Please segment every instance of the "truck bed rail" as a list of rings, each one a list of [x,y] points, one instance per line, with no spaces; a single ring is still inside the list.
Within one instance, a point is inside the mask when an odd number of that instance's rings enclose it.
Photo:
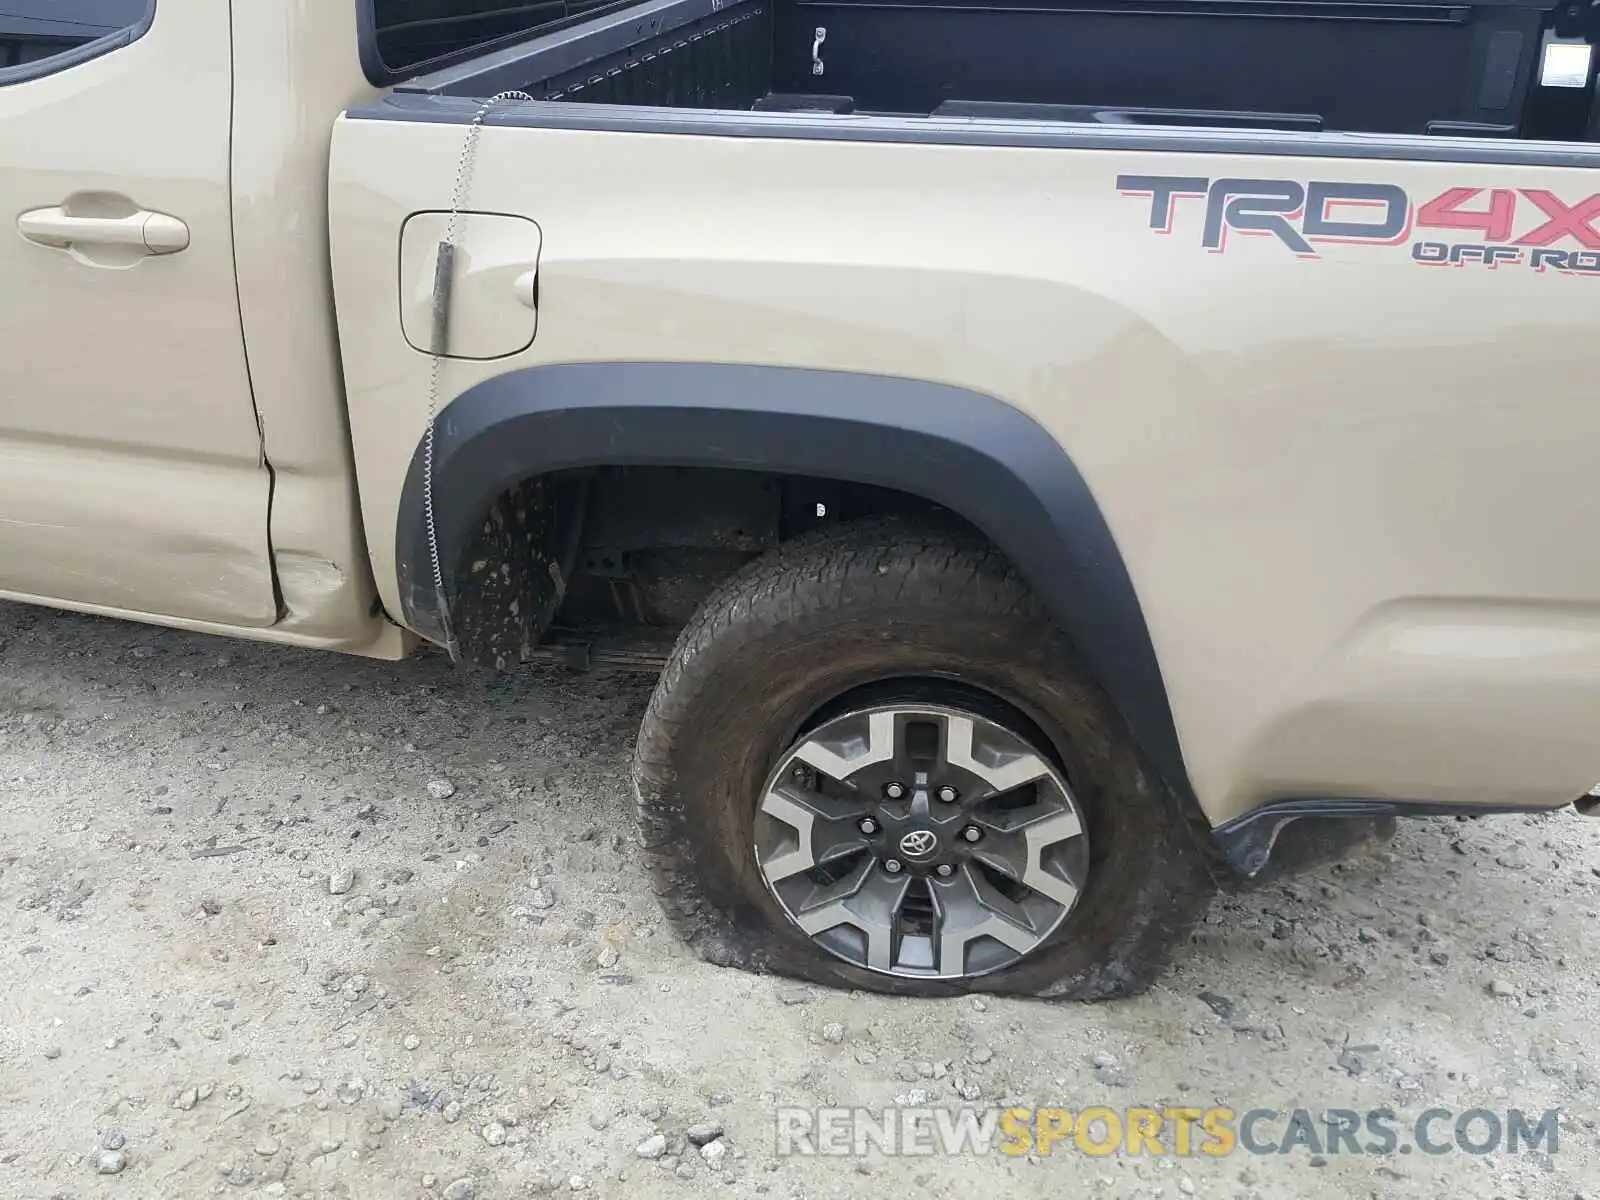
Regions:
[[[1530,136],[1530,99],[1554,91],[1536,82],[1541,38],[1552,22],[1553,0],[1474,0],[1470,3],[1378,3],[1368,0],[736,0],[648,0],[493,51],[402,84],[397,91],[477,98],[517,89],[542,100],[688,109],[793,110],[909,116],[971,112],[1004,119],[1002,105],[1036,119],[1478,136]]]

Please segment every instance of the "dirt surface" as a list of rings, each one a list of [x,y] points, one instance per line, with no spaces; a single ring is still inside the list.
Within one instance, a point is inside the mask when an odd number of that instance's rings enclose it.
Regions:
[[[636,676],[532,671],[501,677],[453,668],[436,656],[388,665],[0,605],[0,1197],[168,1197],[218,1194],[347,1197],[590,1195],[1281,1197],[1572,1197],[1600,1187],[1600,825],[1572,814],[1410,823],[1387,851],[1220,902],[1158,989],[1139,1000],[1095,1008],[989,999],[917,1002],[838,993],[717,969],[688,958],[657,915],[632,838],[626,765],[650,681]],[[1065,1144],[1047,1156],[779,1158],[774,1145],[775,1106],[900,1104],[1396,1109],[1402,1133],[1424,1109],[1564,1110],[1557,1154],[1274,1155],[1090,1157]]]

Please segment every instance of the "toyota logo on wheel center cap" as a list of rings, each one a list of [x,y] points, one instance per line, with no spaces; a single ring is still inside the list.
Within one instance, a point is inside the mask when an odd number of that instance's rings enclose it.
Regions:
[[[899,846],[902,853],[911,858],[922,858],[932,853],[937,846],[938,840],[934,832],[924,829],[917,829],[907,833],[900,839]]]

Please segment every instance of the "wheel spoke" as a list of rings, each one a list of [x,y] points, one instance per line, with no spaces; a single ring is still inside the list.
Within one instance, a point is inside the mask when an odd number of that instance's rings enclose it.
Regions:
[[[767,792],[761,804],[761,811],[793,829],[796,837],[795,847],[766,860],[763,868],[769,879],[775,883],[866,847],[866,841],[854,824],[864,811],[858,803],[806,791],[788,784],[780,784]]]
[[[1021,955],[1031,951],[1041,939],[1024,911],[1000,893],[972,866],[962,866],[951,879],[934,881],[932,892],[935,914],[934,942],[937,948],[937,966],[942,975],[958,975],[965,972],[966,947],[979,937],[992,937]]]
[[[794,750],[794,757],[835,780],[845,783],[849,776],[867,766],[893,759],[895,751],[894,712],[873,712],[865,719],[865,736],[859,728],[839,738],[810,737]]]
[[[1021,882],[1027,870],[1028,851],[1025,840],[1017,834],[1009,831],[989,831],[983,842],[973,848],[971,852],[973,858],[1008,878]]]
[[[969,772],[984,781],[992,796],[1012,791],[1019,787],[1050,775],[1050,768],[1043,758],[1029,750],[1006,750],[996,746],[982,744],[975,739],[976,725],[971,717],[951,714],[946,720],[944,753],[947,763],[952,767]]]
[[[872,969],[886,972],[892,969],[896,957],[898,918],[910,881],[905,876],[892,877],[879,870],[868,860],[862,881],[849,895],[794,915],[801,929],[813,936],[843,925],[851,926],[864,934],[867,944],[866,965]]]
[[[1056,902],[1065,908],[1070,908],[1076,901],[1079,891],[1076,885],[1047,868],[1042,861],[1045,851],[1058,843],[1079,836],[1082,832],[1081,823],[1076,813],[1064,811],[1042,821],[1028,824],[1022,830],[1027,846],[1027,866],[1021,880],[1024,885]]]
[[[819,914],[831,907],[842,909],[842,902],[857,893],[876,866],[872,858],[864,856],[861,860],[849,873],[830,883],[822,885],[813,885],[805,897],[791,907],[800,918],[807,918],[809,914]]]
[[[1042,810],[1027,820],[998,827],[979,817],[979,824],[988,826],[988,837],[972,852],[975,859],[1064,907],[1074,905],[1079,889],[1071,882],[1047,868],[1043,858],[1050,847],[1081,835],[1082,826],[1076,812],[1055,806],[1037,805],[1019,812],[1025,814],[1034,809]]]
[[[1012,808],[998,807],[991,798],[982,803],[973,813],[973,820],[989,831],[997,833],[1019,833],[1030,827],[1046,824],[1060,817],[1068,817],[1071,823],[1070,831],[1064,826],[1052,827],[1051,840],[1061,840],[1078,835],[1083,831],[1076,812],[1066,803],[1052,795],[1043,795],[1032,803]]]

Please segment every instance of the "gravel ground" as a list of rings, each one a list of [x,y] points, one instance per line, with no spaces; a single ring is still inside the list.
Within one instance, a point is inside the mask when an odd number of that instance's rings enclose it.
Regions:
[[[1573,1197],[1600,1186],[1595,1117],[1600,1088],[1600,827],[1572,814],[1411,823],[1384,852],[1221,901],[1157,990],[1134,1001],[1096,1008],[988,999],[917,1002],[827,991],[713,968],[687,956],[657,915],[631,835],[626,764],[650,683],[637,676],[530,671],[501,677],[451,667],[435,655],[386,665],[0,605],[0,1197],[170,1197],[213,1195],[483,1199],[541,1194],[968,1197],[984,1186],[1008,1197]],[[1558,1153],[1355,1156],[1348,1153],[1167,1157],[1011,1156],[778,1158],[774,1107],[897,1103],[1396,1109],[1404,1126],[1425,1108],[1563,1110]]]

